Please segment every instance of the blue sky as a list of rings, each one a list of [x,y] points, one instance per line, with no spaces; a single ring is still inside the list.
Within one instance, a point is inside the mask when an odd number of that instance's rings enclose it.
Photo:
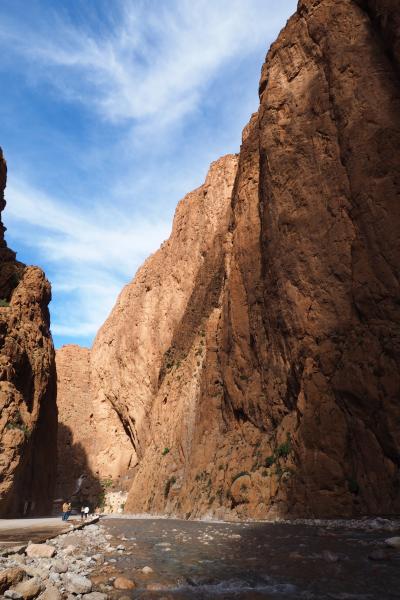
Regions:
[[[0,99],[0,140],[8,165],[7,207],[4,214],[8,243],[24,263],[41,265],[52,284],[53,298],[50,306],[54,344],[75,343],[90,346],[98,329],[108,315],[122,286],[131,280],[140,264],[169,236],[175,205],[185,194],[203,182],[209,163],[222,155],[239,150],[242,129],[258,105],[257,89],[261,66],[269,46],[296,7],[296,0],[28,0],[1,0],[0,5],[1,94]]]

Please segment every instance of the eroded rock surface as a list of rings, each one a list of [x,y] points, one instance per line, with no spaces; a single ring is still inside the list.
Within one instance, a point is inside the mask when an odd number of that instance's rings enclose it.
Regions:
[[[400,377],[399,373],[400,341],[399,246],[400,214],[400,110],[398,8],[392,0],[300,0],[297,10],[267,54],[260,81],[260,107],[244,130],[240,156],[226,156],[212,165],[204,185],[187,196],[178,206],[170,239],[144,264],[131,284],[124,288],[111,315],[98,334],[91,354],[91,382],[94,403],[107,402],[114,408],[129,435],[137,466],[126,509],[192,516],[209,515],[233,518],[293,515],[309,517],[399,513],[400,505]]]
[[[71,499],[76,503],[89,503],[93,510],[100,502],[110,512],[119,509],[125,498],[127,482],[123,480],[130,473],[133,451],[129,438],[125,432],[121,422],[111,404],[100,398],[95,403],[91,385],[91,365],[90,350],[76,345],[66,345],[56,351],[57,379],[57,401],[59,417],[58,448],[58,460],[56,494],[57,498]],[[115,486],[120,493],[113,491]]]
[[[48,305],[51,298],[51,288],[43,272],[37,267],[26,266],[16,260],[16,253],[7,247],[4,237],[5,228],[0,219],[0,439],[1,446],[0,461],[0,516],[47,513],[51,511],[55,479],[57,426],[55,362],[53,345],[49,327],[50,323]],[[6,165],[0,149],[0,214],[5,206],[4,191],[6,183]]]

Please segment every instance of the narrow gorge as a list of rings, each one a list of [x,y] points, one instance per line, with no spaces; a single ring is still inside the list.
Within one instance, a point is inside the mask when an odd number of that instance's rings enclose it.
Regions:
[[[114,511],[236,520],[288,517],[340,517],[400,514],[400,155],[399,12],[395,0],[300,0],[296,11],[269,50],[261,73],[258,110],[245,127],[239,154],[225,156],[212,163],[203,185],[183,198],[177,206],[170,238],[144,264],[122,292],[90,349],[67,345],[56,351],[59,423],[57,479],[55,475],[56,414],[56,374],[47,307],[51,289],[39,268],[22,266],[2,241],[0,274],[1,404],[2,481],[0,511],[8,515],[23,501],[25,510],[48,510],[44,498],[74,497]],[[26,499],[21,489],[33,490]]]

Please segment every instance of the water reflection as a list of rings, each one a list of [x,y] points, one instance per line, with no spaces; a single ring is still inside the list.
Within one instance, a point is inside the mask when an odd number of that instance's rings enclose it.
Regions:
[[[132,598],[151,599],[238,599],[249,600],[270,599],[288,599],[379,600],[399,598],[400,570],[400,554],[394,551],[384,561],[374,562],[367,557],[374,551],[382,547],[388,532],[340,529],[332,530],[325,527],[276,524],[241,524],[205,523],[169,520],[146,520],[110,519],[102,521],[113,536],[111,542],[115,547],[122,542],[125,548],[114,554],[111,560],[117,571],[135,580],[139,588],[129,593]],[[154,571],[146,576],[140,569],[148,565]]]

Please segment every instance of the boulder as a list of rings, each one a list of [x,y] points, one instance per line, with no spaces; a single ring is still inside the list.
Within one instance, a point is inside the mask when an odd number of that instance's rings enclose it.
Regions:
[[[47,583],[44,592],[42,592],[38,598],[38,600],[62,600],[62,596],[60,592],[57,588],[57,587],[51,584],[52,583]]]
[[[23,568],[17,567],[13,567],[0,572],[0,593],[3,593],[9,588],[20,582],[26,576]]]
[[[37,576],[32,578],[21,582],[14,586],[13,590],[21,595],[24,600],[29,600],[36,597],[42,591],[43,587],[41,580]]]
[[[55,560],[53,566],[53,570],[54,572],[59,574],[62,573],[66,573],[68,570],[68,565],[64,562],[60,560]]]
[[[134,589],[136,586],[135,582],[132,580],[123,576],[119,576],[114,580],[113,584],[115,589],[122,590],[127,590]]]
[[[51,545],[45,544],[29,544],[26,550],[27,556],[31,558],[51,558],[55,555],[56,551],[55,547]]]
[[[92,588],[91,580],[83,576],[70,573],[64,574],[63,580],[65,587],[67,591],[76,594],[85,594],[91,592]]]

